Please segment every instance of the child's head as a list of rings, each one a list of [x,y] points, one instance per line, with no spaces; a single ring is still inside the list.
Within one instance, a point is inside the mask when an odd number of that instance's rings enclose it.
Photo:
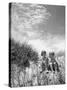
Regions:
[[[54,58],[55,57],[55,53],[54,52],[50,52],[49,55],[50,58]]]
[[[46,51],[42,51],[41,54],[42,57],[46,57]]]

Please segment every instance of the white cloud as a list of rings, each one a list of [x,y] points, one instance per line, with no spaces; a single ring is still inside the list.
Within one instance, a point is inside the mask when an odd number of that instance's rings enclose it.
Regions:
[[[64,38],[60,36],[56,36],[50,35],[51,36],[47,36],[47,39],[45,38],[41,40],[42,39],[31,40],[30,39],[29,44],[33,46],[35,49],[36,47],[36,49],[39,53],[40,54],[42,50],[46,50],[48,54],[50,51],[55,51],[55,53],[58,53],[60,51],[64,51],[65,49],[65,42]]]

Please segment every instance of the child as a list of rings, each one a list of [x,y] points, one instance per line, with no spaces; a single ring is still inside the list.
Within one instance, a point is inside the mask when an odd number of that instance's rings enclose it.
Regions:
[[[42,51],[41,54],[43,60],[42,63],[42,71],[47,70],[48,70],[49,62],[49,60],[46,56],[46,51]]]
[[[56,53],[53,52],[49,53],[49,58],[51,59],[50,63],[51,65],[50,64],[52,71],[58,71],[59,73],[59,67],[57,61],[55,59],[55,54]]]

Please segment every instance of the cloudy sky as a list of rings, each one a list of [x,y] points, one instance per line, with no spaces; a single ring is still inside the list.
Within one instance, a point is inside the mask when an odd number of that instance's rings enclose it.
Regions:
[[[24,43],[25,42],[32,46],[33,48],[37,50],[39,54],[41,54],[39,53],[43,50],[46,50],[47,52],[52,51],[58,52],[66,50],[65,49],[65,7],[63,6],[58,6],[39,4],[28,4],[14,3],[12,4],[11,13],[11,38],[12,38],[16,41],[20,43]]]

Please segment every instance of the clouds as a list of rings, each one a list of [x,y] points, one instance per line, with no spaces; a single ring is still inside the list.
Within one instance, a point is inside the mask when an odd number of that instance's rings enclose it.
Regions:
[[[65,47],[65,41],[64,37],[60,35],[60,31],[62,30],[60,30],[61,29],[63,29],[62,32],[65,29],[61,27],[60,28],[60,29],[59,28],[59,26],[60,22],[57,26],[58,26],[57,28],[51,28],[49,27],[53,27],[53,25],[55,25],[56,22],[54,18],[56,18],[57,17],[56,14],[53,18],[53,16],[51,16],[51,14],[47,9],[46,7],[45,9],[45,5],[39,4],[24,4],[18,3],[14,3],[12,4],[11,15],[11,38],[12,38],[16,41],[20,43],[22,43],[26,42],[38,51],[39,55],[40,54],[42,50],[46,50],[47,52],[52,51],[52,50],[56,52],[56,53],[60,51],[64,51]],[[55,32],[57,31],[58,34],[53,34],[52,32],[56,33]],[[49,19],[51,20],[50,21],[50,23],[48,23],[47,22]],[[44,28],[46,27],[46,22],[48,28]],[[53,21],[55,21],[55,23],[53,24]],[[43,25],[42,26],[42,27],[39,26]],[[54,30],[49,30],[52,29]],[[52,18],[50,19],[50,17]],[[52,23],[51,22],[52,19]]]
[[[19,21],[21,25],[21,23],[25,23],[27,25],[28,24],[28,27],[29,27],[29,24],[31,26],[35,24],[41,23],[44,20],[46,21],[48,19],[48,17],[50,14],[47,12],[47,9],[43,5],[35,4],[35,5],[32,5],[32,4],[15,4],[16,3],[12,4],[12,15],[16,15],[15,17],[14,16],[12,17],[13,18],[13,20],[16,18],[16,20],[17,20],[16,23],[17,23],[17,21]],[[18,18],[16,18],[16,17],[19,17],[19,20],[18,20]],[[15,22],[14,20],[13,22]],[[14,18],[13,17],[14,17]]]
[[[26,32],[31,31],[31,33],[34,33],[32,31],[35,30],[33,31],[37,31],[37,29],[33,29],[39,26],[37,25],[44,22],[42,21],[45,21],[45,23],[50,15],[49,11],[48,13],[47,10],[43,5],[37,4],[22,4],[20,3],[16,4],[18,3],[13,3],[12,6],[11,12],[12,10],[11,14],[12,13],[11,15],[12,19],[11,17],[12,25],[13,30],[20,31],[22,34],[24,31],[28,31]]]
[[[51,34],[47,36],[46,35],[45,33],[45,37],[47,38],[33,40],[30,40],[29,43],[30,44],[35,48],[36,48],[36,49],[39,53],[40,54],[42,50],[46,50],[48,54],[50,51],[55,51],[53,52],[57,53],[61,51],[64,52],[65,48],[65,41],[63,37],[59,36],[51,35]]]

